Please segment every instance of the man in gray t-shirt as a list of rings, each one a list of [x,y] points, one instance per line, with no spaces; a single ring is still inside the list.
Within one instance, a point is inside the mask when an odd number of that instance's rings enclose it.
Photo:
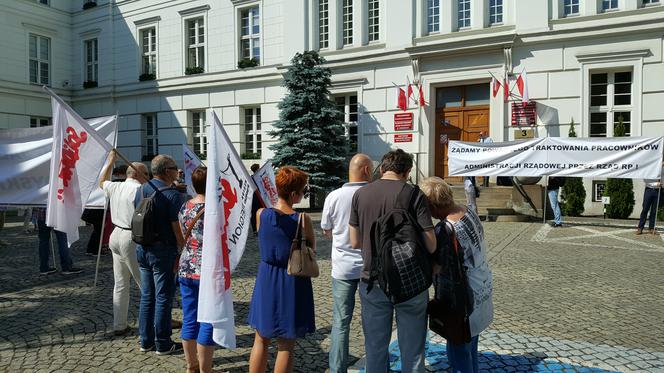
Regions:
[[[367,292],[371,262],[371,227],[378,218],[395,208],[398,196],[403,188],[413,188],[406,181],[413,165],[412,155],[398,149],[384,154],[381,164],[382,178],[357,190],[353,197],[349,226],[350,241],[353,247],[362,249],[363,265],[360,287],[360,298],[362,305],[362,320],[365,339],[366,373],[383,372],[388,371],[389,357],[388,349],[390,341],[393,315],[396,310],[402,367],[402,372],[424,372],[424,349],[427,332],[427,316],[428,290],[406,301],[394,306],[379,286],[373,286],[371,292]],[[435,252],[436,242],[432,221],[426,198],[422,192],[418,192],[415,202],[414,210],[423,235],[424,241],[429,252]]]

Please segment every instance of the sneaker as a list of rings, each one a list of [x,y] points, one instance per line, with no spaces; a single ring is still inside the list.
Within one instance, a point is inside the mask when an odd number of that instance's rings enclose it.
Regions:
[[[83,269],[74,267],[71,268],[66,270],[63,270],[62,272],[63,274],[68,275],[79,274],[83,272]]]
[[[155,345],[151,345],[153,346],[145,347],[141,346],[140,349],[140,351],[146,353],[144,352],[149,352],[155,349]]]
[[[554,227],[561,227],[564,225],[561,223],[558,223],[554,224]]]
[[[121,337],[127,335],[130,331],[131,330],[130,327],[126,327],[125,329],[119,330],[114,330],[114,336],[119,337]]]
[[[45,271],[40,271],[40,275],[49,275],[55,273],[57,271],[56,268],[50,267],[52,268],[49,268]]]
[[[641,228],[640,228],[634,233],[637,235],[641,235],[643,233]]]
[[[174,342],[171,347],[170,349],[163,351],[156,351],[156,354],[159,355],[169,355],[173,353],[178,352],[183,350],[183,346],[182,343]]]

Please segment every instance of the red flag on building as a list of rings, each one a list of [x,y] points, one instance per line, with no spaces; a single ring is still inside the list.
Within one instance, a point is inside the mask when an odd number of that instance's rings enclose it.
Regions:
[[[492,90],[492,94],[494,98],[496,97],[499,90],[501,86],[500,82],[494,77],[492,75],[492,84],[491,82]]]
[[[425,106],[426,104],[426,102],[424,98],[423,89],[422,85],[420,83],[419,88],[419,106]]]
[[[516,82],[517,87],[521,96],[522,96],[522,102],[525,103],[529,102],[529,95],[527,81],[527,73],[525,69],[524,69],[522,73],[519,76]]]
[[[396,87],[397,91],[397,107],[404,111],[406,111],[408,106],[407,101],[406,93],[405,92],[401,87],[398,86]]]
[[[507,102],[509,98],[509,83],[508,78],[509,77],[505,76],[503,85],[504,93],[504,101]]]

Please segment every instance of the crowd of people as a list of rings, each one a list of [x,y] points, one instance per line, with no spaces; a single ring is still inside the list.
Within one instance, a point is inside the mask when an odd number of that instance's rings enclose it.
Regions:
[[[326,196],[320,223],[324,236],[331,240],[333,318],[330,336],[329,373],[346,372],[349,367],[349,341],[356,296],[359,292],[366,359],[366,373],[389,371],[389,345],[395,320],[402,372],[424,372],[426,335],[433,317],[431,301],[445,302],[454,268],[461,268],[462,281],[454,286],[465,286],[466,318],[453,321],[463,334],[461,338],[446,335],[448,360],[454,372],[478,372],[478,339],[493,319],[493,279],[486,256],[487,245],[475,202],[477,186],[473,178],[464,180],[470,203],[466,206],[455,203],[451,187],[439,177],[424,178],[417,187],[408,181],[414,161],[410,154],[398,149],[386,153],[379,162],[378,175],[374,172],[373,161],[366,154],[355,154],[348,165],[348,182]],[[182,175],[174,159],[167,155],[157,155],[150,163],[152,177],[143,163],[135,162],[125,169],[122,178],[113,170],[117,154],[113,151],[98,183],[109,199],[109,229],[108,247],[113,259],[113,327],[115,336],[124,336],[130,331],[127,320],[131,282],[135,282],[141,291],[138,324],[141,351],[164,355],[183,350],[188,373],[212,371],[215,344],[211,325],[196,321],[201,268],[207,168],[199,166],[190,177],[195,196],[187,196],[182,185]],[[256,331],[249,361],[249,373],[265,372],[268,365],[270,343],[275,339],[277,346],[274,372],[292,372],[297,339],[315,331],[315,307],[311,278],[290,275],[288,271],[292,243],[300,229],[307,245],[315,251],[316,241],[312,219],[308,214],[297,212],[293,207],[309,196],[308,174],[297,168],[284,165],[276,173],[277,203],[268,209],[254,203],[252,228],[257,236],[261,256],[246,322]],[[132,237],[132,220],[137,210],[148,198],[154,211],[155,241],[137,244]],[[32,213],[39,235],[40,272],[46,275],[55,271],[49,264],[51,229],[45,225],[44,209],[35,208]],[[65,234],[55,231],[63,274],[80,273],[80,269],[73,265]],[[177,284],[180,288],[183,315],[180,344],[172,339],[172,310]],[[391,237],[411,237],[400,242],[385,241],[379,226],[398,214],[404,220],[390,225]],[[555,179],[549,185],[549,201],[557,201],[558,184]],[[412,291],[399,300],[395,283]],[[651,210],[653,193],[646,191],[645,213]],[[561,226],[560,213],[554,206],[554,225]],[[646,217],[642,212],[638,234],[643,230]],[[647,188],[660,188],[659,184],[646,184]],[[434,298],[430,300],[430,286],[434,287]],[[96,246],[104,237],[94,237]],[[652,212],[649,225],[655,225]]]

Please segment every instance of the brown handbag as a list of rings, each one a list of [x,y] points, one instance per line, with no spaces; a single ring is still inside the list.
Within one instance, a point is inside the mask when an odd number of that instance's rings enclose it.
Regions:
[[[302,212],[298,217],[298,224],[295,237],[292,242],[288,264],[287,271],[289,275],[301,277],[319,277],[319,268],[315,257],[315,253],[313,249],[307,245],[306,239],[303,239],[303,235],[302,231],[306,229]]]

